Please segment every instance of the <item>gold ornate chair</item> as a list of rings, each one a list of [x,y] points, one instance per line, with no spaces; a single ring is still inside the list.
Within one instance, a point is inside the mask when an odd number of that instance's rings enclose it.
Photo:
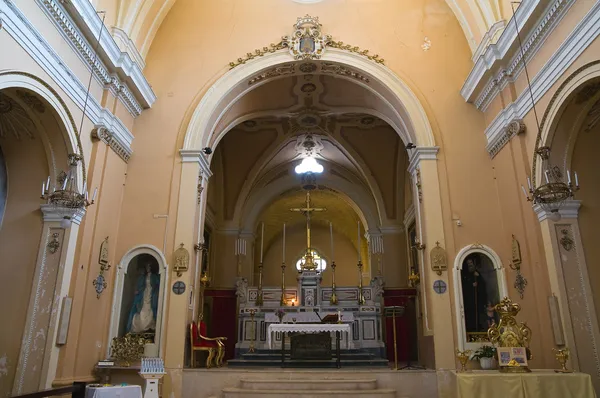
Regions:
[[[208,356],[206,362],[206,368],[210,368],[212,365],[212,360],[215,359],[214,364],[219,367],[222,366],[222,363],[225,352],[225,347],[223,341],[227,339],[226,337],[219,337],[211,338],[206,336],[206,325],[201,319],[198,325],[194,321],[190,325],[191,359],[191,367],[195,367],[195,355],[196,351],[208,351]]]

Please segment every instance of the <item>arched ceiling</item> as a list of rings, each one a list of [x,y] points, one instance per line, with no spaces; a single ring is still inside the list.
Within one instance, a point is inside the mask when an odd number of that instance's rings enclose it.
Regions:
[[[118,14],[115,18],[115,27],[124,31],[135,44],[142,57],[145,58],[159,28],[171,9],[175,4],[187,1],[206,2],[208,8],[217,3],[213,0],[98,0],[98,6],[104,6],[103,9],[116,9]],[[459,22],[463,30],[467,41],[473,52],[484,36],[497,22],[511,18],[508,13],[510,9],[508,0],[444,0]],[[282,7],[290,7],[290,11],[297,10],[298,16],[307,12],[318,13],[320,7],[327,7],[327,0],[317,4],[297,4],[289,0],[280,1],[289,1],[290,5],[278,5]],[[229,8],[231,13],[236,13],[236,5],[234,1],[218,1],[219,7]],[[360,9],[356,7],[366,6],[358,2],[353,7],[352,11],[360,13]],[[268,41],[264,43],[253,43],[257,47],[268,45]],[[264,7],[257,0],[257,6]],[[254,0],[242,0],[246,2],[251,2]],[[336,38],[336,40],[344,40],[344,38]],[[289,32],[281,32],[282,35]]]

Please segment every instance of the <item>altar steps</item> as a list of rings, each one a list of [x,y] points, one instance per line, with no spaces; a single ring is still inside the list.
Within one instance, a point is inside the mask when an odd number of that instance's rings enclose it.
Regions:
[[[258,350],[253,353],[243,353],[240,358],[230,360],[226,363],[228,367],[242,368],[263,367],[281,367],[281,355],[280,351],[272,350]],[[387,359],[383,359],[370,352],[359,350],[341,350],[341,367],[370,367],[385,368],[389,367],[389,363]],[[299,360],[299,359],[292,360],[290,355],[286,355],[285,368],[337,368],[336,358],[322,360],[314,359]]]
[[[273,379],[256,380],[242,379],[239,387],[224,388],[222,392],[224,398],[251,398],[255,397],[284,398],[359,398],[365,397],[386,398],[392,398],[396,397],[396,391],[392,389],[378,389],[376,379],[356,379],[352,380],[344,379],[309,380]]]

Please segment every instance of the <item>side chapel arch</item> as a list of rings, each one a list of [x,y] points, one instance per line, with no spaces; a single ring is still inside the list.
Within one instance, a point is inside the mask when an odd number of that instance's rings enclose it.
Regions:
[[[467,259],[474,254],[479,254],[485,256],[491,263],[497,280],[498,298],[501,299],[508,296],[505,271],[501,260],[495,251],[486,245],[475,244],[464,247],[460,250],[455,258],[453,269],[455,314],[456,319],[458,342],[458,348],[461,350],[470,349],[475,350],[485,343],[477,342],[467,342],[467,330],[465,320],[463,293],[462,271]]]
[[[121,337],[123,326],[123,301],[126,278],[128,273],[137,271],[130,266],[137,257],[143,255],[149,255],[155,260],[158,265],[158,271],[160,282],[158,296],[158,308],[156,320],[156,328],[154,342],[158,349],[158,353],[163,352],[164,340],[161,336],[164,329],[166,299],[166,286],[169,282],[168,264],[163,254],[159,249],[152,245],[147,244],[145,245],[139,245],[129,250],[122,258],[117,267],[117,271],[115,276],[108,341],[107,348],[107,355],[110,355],[110,348],[113,337]]]

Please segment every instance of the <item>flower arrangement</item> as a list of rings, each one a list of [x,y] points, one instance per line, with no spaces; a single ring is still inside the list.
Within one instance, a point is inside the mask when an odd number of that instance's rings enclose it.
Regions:
[[[471,359],[476,360],[478,360],[482,358],[495,358],[496,356],[496,348],[486,345],[482,345],[479,349],[475,351]]]
[[[285,315],[285,311],[284,310],[280,308],[281,309],[276,310],[275,314],[276,314],[279,319],[280,323]]]

